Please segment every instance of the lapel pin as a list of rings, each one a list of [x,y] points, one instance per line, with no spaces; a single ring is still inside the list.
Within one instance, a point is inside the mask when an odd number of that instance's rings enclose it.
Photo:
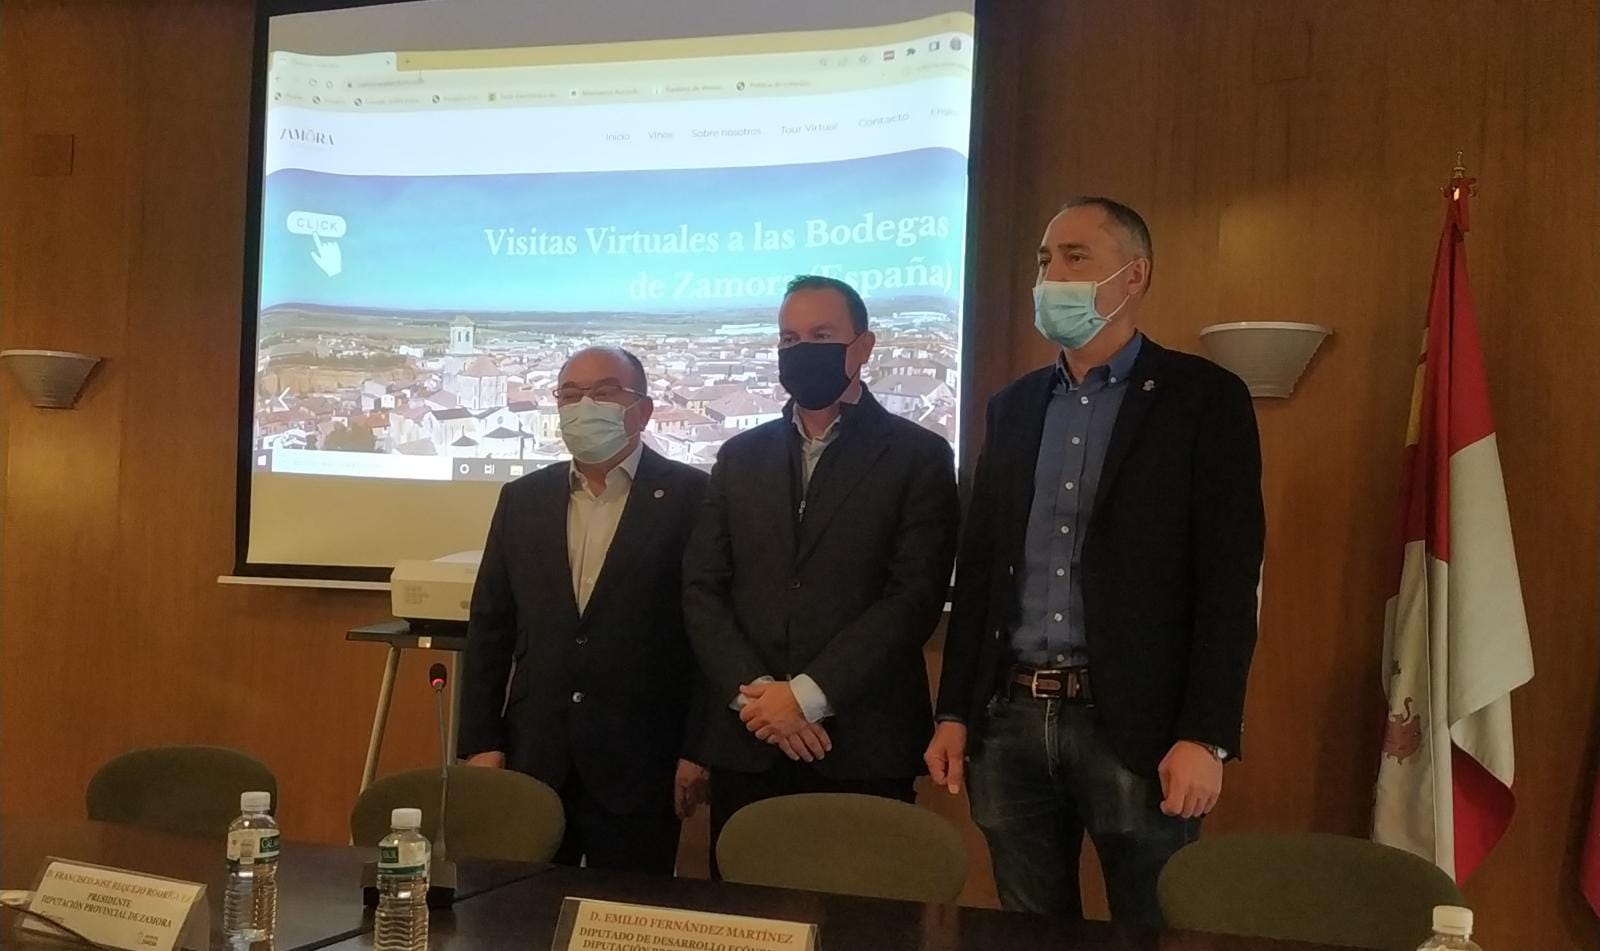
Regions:
[[[1148,379],[1143,382],[1142,389],[1146,392],[1153,391],[1157,383],[1152,379]]]
[[[665,494],[664,490],[659,488],[653,491],[653,498],[659,499],[664,498]]]

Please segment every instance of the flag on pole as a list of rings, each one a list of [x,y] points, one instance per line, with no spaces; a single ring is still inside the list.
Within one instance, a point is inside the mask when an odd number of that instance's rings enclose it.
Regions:
[[[1382,676],[1389,709],[1375,793],[1373,839],[1423,855],[1461,882],[1473,872],[1504,833],[1514,812],[1511,691],[1532,679],[1532,657],[1467,270],[1464,244],[1472,182],[1459,167],[1446,193],[1446,218],[1435,263],[1422,355],[1416,373],[1404,458],[1394,595],[1386,604]]]
[[[1580,889],[1596,914],[1600,916],[1600,777],[1597,777],[1590,813],[1589,824],[1581,861],[1580,878]]]

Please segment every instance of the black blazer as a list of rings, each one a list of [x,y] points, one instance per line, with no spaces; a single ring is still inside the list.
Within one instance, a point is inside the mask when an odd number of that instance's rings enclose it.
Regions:
[[[922,753],[931,734],[929,691],[921,649],[941,617],[960,519],[951,448],[941,436],[886,411],[864,390],[859,404],[844,406],[839,434],[817,463],[800,517],[800,439],[787,407],[783,416],[729,440],[720,451],[703,510],[685,557],[685,614],[695,652],[710,685],[703,752],[708,765],[753,773],[768,769],[782,752],[751,735],[729,705],[741,686],[767,674],[783,680],[805,672],[819,685],[836,714],[823,723],[835,745],[816,769],[834,779],[907,778],[922,772]]]
[[[495,749],[506,752],[508,767],[530,774],[559,790],[573,767],[590,793],[613,813],[671,809],[673,778],[679,756],[694,758],[697,730],[690,722],[695,669],[681,614],[681,553],[702,501],[707,474],[644,449],[621,519],[585,612],[578,615],[569,565],[566,528],[570,485],[569,463],[553,464],[504,486],[492,521],[471,604],[458,747],[461,757]]]
[[[1240,379],[1205,359],[1161,348],[1146,338],[1134,366],[1111,438],[1082,555],[1084,610],[1091,679],[1101,726],[1127,767],[1152,776],[1173,741],[1186,739],[1213,744],[1238,756],[1247,676],[1257,632],[1257,594],[1265,538],[1259,442],[1251,398]],[[937,712],[966,720],[979,743],[990,700],[1001,690],[1011,661],[1009,637],[1020,621],[1020,581],[1035,466],[1055,371],[1049,366],[1014,381],[991,400],[961,548]]]

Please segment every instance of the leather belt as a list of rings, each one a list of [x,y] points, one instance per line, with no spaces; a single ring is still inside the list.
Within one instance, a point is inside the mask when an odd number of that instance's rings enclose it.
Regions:
[[[1036,699],[1064,700],[1069,702],[1090,703],[1093,699],[1087,666],[1060,668],[1041,668],[1018,664],[1013,667],[1009,683]]]

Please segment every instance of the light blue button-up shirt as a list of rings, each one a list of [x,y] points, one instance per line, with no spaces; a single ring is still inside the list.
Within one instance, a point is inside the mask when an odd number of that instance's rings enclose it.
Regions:
[[[1084,536],[1092,521],[1094,500],[1115,423],[1143,337],[1137,334],[1105,364],[1089,372],[1083,381],[1074,381],[1061,360],[1045,419],[1034,476],[1034,489],[1025,536],[1021,589],[1021,621],[1009,641],[1016,661],[1037,666],[1079,665],[1088,663],[1080,566]]]

